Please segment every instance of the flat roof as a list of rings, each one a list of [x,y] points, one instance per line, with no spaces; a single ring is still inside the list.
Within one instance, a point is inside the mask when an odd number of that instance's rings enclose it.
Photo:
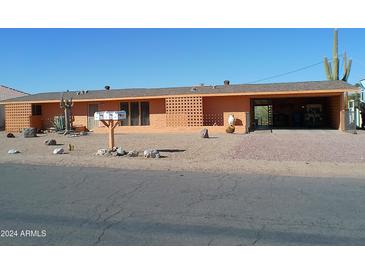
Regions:
[[[66,98],[72,98],[75,102],[80,101],[87,101],[113,99],[143,98],[164,97],[184,95],[211,95],[238,94],[253,93],[257,94],[264,93],[264,94],[282,92],[294,92],[298,93],[302,92],[315,91],[341,92],[358,90],[359,88],[340,80],[333,81],[319,81],[297,82],[279,83],[257,84],[240,84],[228,85],[206,86],[181,87],[163,88],[143,88],[121,89],[99,90],[89,90],[85,92],[76,91],[39,93],[21,97],[14,98],[2,101],[1,103],[34,102],[58,102],[63,95]]]

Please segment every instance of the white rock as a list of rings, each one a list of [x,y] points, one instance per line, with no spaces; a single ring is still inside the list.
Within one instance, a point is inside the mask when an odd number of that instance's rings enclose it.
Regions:
[[[62,148],[57,148],[53,150],[53,154],[64,154],[64,149]]]
[[[144,151],[144,157],[147,158],[160,158],[160,155],[158,151],[154,149],[148,149]]]
[[[96,155],[101,156],[102,156],[108,153],[108,150],[106,149],[99,149],[96,154]]]
[[[138,157],[139,154],[138,151],[134,150],[130,151],[129,151],[127,155],[129,157]]]
[[[119,156],[123,156],[127,154],[127,152],[120,147],[116,149],[116,153],[118,153],[115,155]]]
[[[152,150],[151,153],[151,158],[160,158],[160,154],[159,154],[158,150]]]
[[[144,150],[144,157],[146,158],[150,158],[151,156],[151,151],[149,150]]]
[[[15,149],[10,149],[8,152],[8,154],[16,154],[21,152]]]
[[[57,143],[55,139],[47,139],[49,140],[45,140],[45,144],[50,146],[55,145],[57,145]]]

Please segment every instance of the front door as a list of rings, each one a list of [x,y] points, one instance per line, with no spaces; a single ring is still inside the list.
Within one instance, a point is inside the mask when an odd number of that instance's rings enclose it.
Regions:
[[[94,117],[94,113],[97,112],[98,112],[98,104],[89,104],[88,107],[88,126],[87,124],[88,129],[92,129],[98,126],[99,122],[100,121],[95,121]]]

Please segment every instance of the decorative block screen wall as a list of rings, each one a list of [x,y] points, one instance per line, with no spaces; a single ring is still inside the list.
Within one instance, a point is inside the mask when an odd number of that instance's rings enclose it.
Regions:
[[[32,108],[31,104],[8,104],[6,105],[5,106],[5,128],[7,132],[19,132],[24,128],[29,127],[31,126],[31,122]]]
[[[165,102],[166,106],[166,123],[168,127],[184,127],[203,126],[203,105],[201,96],[187,96],[185,97],[170,97],[166,98]]]
[[[204,119],[204,126],[223,126],[224,124],[224,120],[223,113],[207,113],[203,115]]]

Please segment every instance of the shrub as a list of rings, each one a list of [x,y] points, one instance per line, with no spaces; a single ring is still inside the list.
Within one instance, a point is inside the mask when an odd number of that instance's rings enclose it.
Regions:
[[[53,120],[52,122],[51,120],[53,127],[57,130],[55,131],[60,131],[65,129],[65,120],[64,116],[55,116]]]

